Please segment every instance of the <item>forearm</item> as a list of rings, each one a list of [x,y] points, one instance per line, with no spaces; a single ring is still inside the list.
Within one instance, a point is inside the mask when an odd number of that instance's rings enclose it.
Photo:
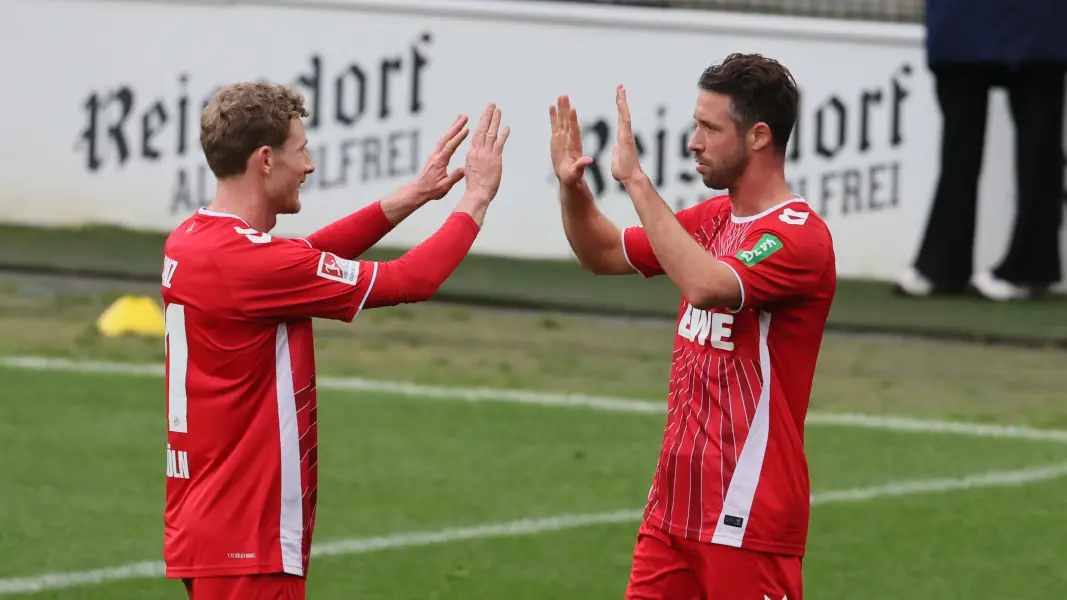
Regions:
[[[357,258],[393,229],[393,225],[387,218],[383,211],[382,203],[379,201],[365,207],[322,228],[306,238],[313,248],[332,253],[340,257],[351,260]]]
[[[429,201],[429,196],[414,184],[409,184],[399,189],[392,194],[381,200],[382,212],[393,227],[397,225]]]
[[[592,194],[584,180],[579,180],[575,185],[560,185],[560,197],[562,217],[564,231],[570,245],[583,268],[598,274],[608,274],[629,273],[634,272],[626,262],[622,246],[621,232],[597,207]]]
[[[387,197],[363,208],[323,228],[308,236],[307,240],[314,248],[332,253],[347,259],[355,259],[379,241],[399,223],[426,202],[425,196],[419,193],[413,185],[403,187]]]
[[[469,194],[465,194],[458,203],[452,214],[464,214],[470,217],[474,224],[480,229],[483,225],[485,215],[490,201]]]
[[[740,283],[730,267],[721,262],[704,248],[686,231],[668,206],[659,195],[647,177],[642,176],[626,182],[626,188],[632,200],[654,253],[664,272],[678,286],[684,298],[697,308],[706,309],[726,307],[736,308],[740,301]]]
[[[479,224],[467,213],[457,211],[452,214],[435,234],[396,260],[380,263],[365,306],[370,308],[425,301],[432,297],[468,254],[480,229]]]

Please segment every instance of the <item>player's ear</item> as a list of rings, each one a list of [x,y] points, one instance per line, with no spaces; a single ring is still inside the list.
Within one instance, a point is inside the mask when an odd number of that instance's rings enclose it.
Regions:
[[[772,145],[772,135],[768,125],[763,122],[757,122],[750,130],[750,146],[753,151],[759,151]]]
[[[249,160],[249,167],[258,170],[264,176],[269,176],[273,165],[273,150],[268,146],[261,146],[254,151]]]

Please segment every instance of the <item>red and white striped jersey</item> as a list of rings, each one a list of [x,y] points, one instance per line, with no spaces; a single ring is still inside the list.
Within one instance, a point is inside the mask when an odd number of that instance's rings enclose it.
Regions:
[[[710,199],[676,214],[683,226],[706,250],[732,269],[742,286],[742,306],[738,309],[700,310],[682,298],[674,347],[664,439],[645,514],[646,522],[683,538],[781,554],[804,555],[810,507],[810,489],[804,445],[804,425],[818,352],[836,287],[836,269],[832,238],[826,225],[799,196],[752,217],[733,217],[728,196]],[[634,226],[623,231],[623,247],[629,264],[647,278],[664,273],[642,228]]]
[[[179,226],[166,240],[161,290],[166,313],[166,374],[168,435],[164,553],[167,577],[225,576],[270,573],[306,574],[315,518],[317,491],[317,416],[312,317],[351,321],[371,291],[378,265],[346,260],[311,247],[308,241],[279,238],[253,230],[239,217],[201,210]]]

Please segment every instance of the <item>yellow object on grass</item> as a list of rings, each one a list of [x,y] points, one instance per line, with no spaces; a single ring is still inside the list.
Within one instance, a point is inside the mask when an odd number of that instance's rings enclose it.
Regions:
[[[165,320],[162,310],[153,298],[141,296],[122,296],[102,313],[97,322],[97,330],[106,337],[116,337],[128,334],[161,337],[165,336]]]

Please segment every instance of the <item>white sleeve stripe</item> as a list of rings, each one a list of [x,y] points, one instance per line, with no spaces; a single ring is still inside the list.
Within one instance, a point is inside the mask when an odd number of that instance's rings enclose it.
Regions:
[[[372,262],[373,268],[370,282],[367,290],[358,307],[356,312],[353,316],[352,322],[356,317],[362,310],[370,294],[376,279],[378,264],[377,262]],[[360,262],[360,268],[366,263]]]
[[[307,240],[303,238],[295,238],[298,239],[300,241],[302,241],[307,244],[309,248],[314,249],[314,248],[311,243]]]
[[[625,238],[626,232],[628,228],[622,228],[621,235],[621,246],[624,259],[631,269],[640,274],[642,272],[635,267],[629,258],[626,248],[626,242]]]
[[[728,311],[735,314],[741,311],[745,304],[745,289],[744,284],[739,274],[733,266],[724,261],[719,262],[727,267],[728,267],[738,281],[741,292],[741,301],[736,311],[730,307],[726,307]]]

